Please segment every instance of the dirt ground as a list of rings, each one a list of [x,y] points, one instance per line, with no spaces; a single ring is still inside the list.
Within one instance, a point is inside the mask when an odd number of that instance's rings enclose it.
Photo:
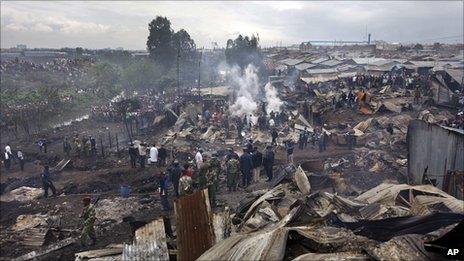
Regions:
[[[41,248],[24,246],[20,242],[24,234],[10,230],[19,215],[45,214],[49,216],[59,216],[62,221],[62,229],[67,231],[65,235],[78,237],[83,222],[79,217],[82,210],[82,199],[87,196],[100,199],[99,204],[115,202],[122,200],[132,202],[136,209],[128,208],[124,215],[131,215],[137,220],[150,221],[162,215],[169,215],[174,222],[173,211],[166,213],[162,211],[157,186],[157,177],[164,168],[149,166],[144,169],[130,169],[126,146],[121,145],[121,152],[118,156],[113,145],[112,150],[106,152],[106,157],[73,159],[70,165],[62,171],[53,175],[52,179],[58,191],[58,197],[45,198],[24,202],[0,202],[1,215],[0,224],[1,229],[0,250],[1,259],[13,258]],[[367,165],[360,167],[358,163],[366,153],[366,145],[359,145],[351,150],[344,146],[329,143],[326,151],[319,153],[317,145],[309,145],[302,151],[295,145],[294,160],[296,165],[311,161],[319,163],[343,161],[343,171],[336,168],[329,172],[309,169],[305,171],[334,176],[341,182],[333,187],[341,194],[355,194],[373,187],[386,180],[403,183],[405,168],[390,163],[389,159],[407,155],[406,142],[400,142],[393,147],[387,145],[369,149],[382,152],[382,167],[380,171],[369,171],[376,162],[365,161]],[[47,154],[40,153],[35,145],[26,140],[20,142],[10,141],[11,147],[21,146],[28,157],[24,172],[19,171],[19,164],[13,164],[12,170],[6,173],[3,168],[0,178],[2,195],[22,186],[41,188],[40,172],[42,168],[36,160],[52,162],[52,166],[64,157],[62,153],[62,136],[70,136],[74,133],[89,134],[99,137],[111,132],[120,135],[120,144],[127,144],[121,124],[87,120],[61,129],[50,131],[45,134],[51,143]],[[102,248],[110,244],[130,243],[131,229],[128,223],[122,222],[122,216],[116,215],[114,217],[97,220],[96,229],[98,239],[97,244],[89,248],[82,247],[77,243],[41,257],[42,260],[58,259],[65,260],[74,259],[74,253],[90,249]],[[245,189],[241,188],[236,192],[228,192],[225,185],[225,177],[221,175],[221,180],[217,208],[213,211],[219,211],[228,205],[233,211],[249,192],[271,187],[262,174],[260,182]],[[341,123],[352,126],[373,116],[360,114],[348,109],[341,109],[327,117],[326,125],[334,127]],[[166,129],[158,129],[148,133],[140,133],[137,138],[151,142],[159,140]],[[284,148],[278,148],[276,152],[275,176],[286,163],[286,157]],[[120,185],[128,185],[132,189],[130,199],[120,198]],[[223,150],[228,146],[219,142],[202,145],[211,150]],[[394,139],[383,130],[386,140]],[[173,194],[171,186],[170,201],[172,207]],[[385,115],[389,117],[393,114],[379,114],[374,117]],[[122,211],[114,206],[113,212]],[[262,150],[264,144],[258,144]],[[108,142],[103,145],[108,148]],[[413,116],[413,112],[407,113]]]

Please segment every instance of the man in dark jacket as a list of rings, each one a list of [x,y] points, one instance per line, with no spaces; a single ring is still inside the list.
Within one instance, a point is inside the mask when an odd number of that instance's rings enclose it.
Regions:
[[[158,151],[159,162],[159,166],[164,166],[166,165],[167,151],[164,145],[161,145],[161,147]]]
[[[173,185],[174,192],[177,198],[179,195],[179,188],[178,190],[179,184],[179,180],[181,176],[182,170],[177,160],[174,160],[174,161],[170,167],[168,169],[169,176],[171,181]]]
[[[260,175],[263,158],[263,156],[261,152],[259,151],[257,147],[254,147],[252,155],[253,167],[253,182],[257,183],[258,181],[259,183],[259,177]]]
[[[269,147],[268,145],[264,154],[263,160],[263,164],[265,172],[268,178],[267,182],[268,181],[271,181],[273,177],[273,172],[272,174],[274,162],[274,153],[272,149],[272,146],[269,145]]]
[[[48,196],[48,189],[50,188],[52,190],[53,196],[56,196],[56,190],[50,178],[49,166],[44,166],[44,170],[41,174],[41,178],[44,192],[44,197],[47,198]]]
[[[287,163],[292,163],[293,165],[293,157],[294,145],[292,140],[287,140],[285,144],[285,147],[287,155]]]
[[[272,138],[272,144],[275,145],[277,144],[277,141],[278,133],[275,128],[272,130],[271,136]]]
[[[248,153],[247,149],[244,149],[239,161],[240,163],[240,170],[242,174],[242,182],[244,187],[246,187],[250,184],[251,178],[251,173],[253,168],[253,164],[251,155]]]
[[[136,168],[136,162],[138,155],[138,149],[133,145],[135,144],[131,143],[129,149],[129,153],[131,165],[132,168]]]

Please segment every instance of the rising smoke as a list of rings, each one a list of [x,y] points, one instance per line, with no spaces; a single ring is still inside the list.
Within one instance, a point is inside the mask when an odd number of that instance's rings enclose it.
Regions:
[[[268,114],[272,111],[276,112],[280,112],[281,107],[283,104],[282,100],[278,97],[277,93],[277,89],[269,82],[264,87],[266,102],[267,102],[266,107],[266,113]]]
[[[236,99],[230,108],[232,115],[237,116],[249,115],[256,111],[258,107],[257,102],[259,98],[259,78],[257,74],[257,68],[250,64],[246,68],[242,75],[240,68],[237,66],[231,67],[229,76],[231,86],[236,94]]]
[[[258,107],[259,101],[265,98],[266,102],[266,112],[269,113],[272,111],[276,112],[280,110],[283,103],[278,96],[276,88],[269,82],[265,85],[264,90],[260,89],[259,79],[256,67],[250,64],[245,69],[242,74],[239,67],[235,66],[229,69],[229,83],[235,94],[235,99],[230,107],[230,111],[233,116],[254,115]],[[256,122],[256,117],[253,117],[253,121]]]

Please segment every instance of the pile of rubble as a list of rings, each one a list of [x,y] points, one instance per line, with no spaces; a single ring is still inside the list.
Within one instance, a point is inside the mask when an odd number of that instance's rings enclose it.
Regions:
[[[305,172],[301,166],[297,167],[290,165],[283,169],[273,182],[270,189],[253,191],[244,198],[232,213],[227,209],[218,213],[212,213],[206,190],[181,198],[175,202],[176,212],[176,227],[171,229],[171,222],[166,217],[155,220],[136,231],[134,243],[117,249],[113,247],[75,254],[77,258],[83,255],[111,258],[115,260],[131,258],[158,258],[167,259],[172,256],[180,259],[187,256],[193,259],[204,260],[332,260],[359,259],[398,260],[438,259],[446,255],[446,249],[459,246],[458,238],[464,227],[464,202],[455,198],[431,185],[415,185],[384,183],[362,193],[348,196],[318,188],[317,182],[321,178]],[[196,206],[190,205],[195,200]]]
[[[310,179],[300,167],[292,173],[286,172],[286,178],[293,182],[280,184],[260,196],[256,200],[249,202],[244,201],[233,216],[235,231],[230,237],[216,244],[202,255],[198,260],[280,260],[285,259],[308,260],[345,259],[352,258],[389,260],[420,259],[431,259],[444,252],[438,253],[423,250],[426,242],[431,245],[430,241],[463,228],[464,210],[464,202],[453,197],[430,185],[413,186],[404,184],[394,184],[384,183],[354,197],[341,196],[335,193],[310,191]]]

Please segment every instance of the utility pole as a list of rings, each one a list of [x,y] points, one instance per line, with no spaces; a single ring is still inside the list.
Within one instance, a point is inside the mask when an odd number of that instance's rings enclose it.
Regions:
[[[180,44],[178,41],[177,56],[177,83],[178,91],[180,91],[180,68],[179,64],[180,56]]]
[[[204,48],[200,49],[200,58],[198,60],[198,92],[200,92],[200,88],[201,84],[200,85],[201,75],[201,58],[203,54],[203,49]]]

